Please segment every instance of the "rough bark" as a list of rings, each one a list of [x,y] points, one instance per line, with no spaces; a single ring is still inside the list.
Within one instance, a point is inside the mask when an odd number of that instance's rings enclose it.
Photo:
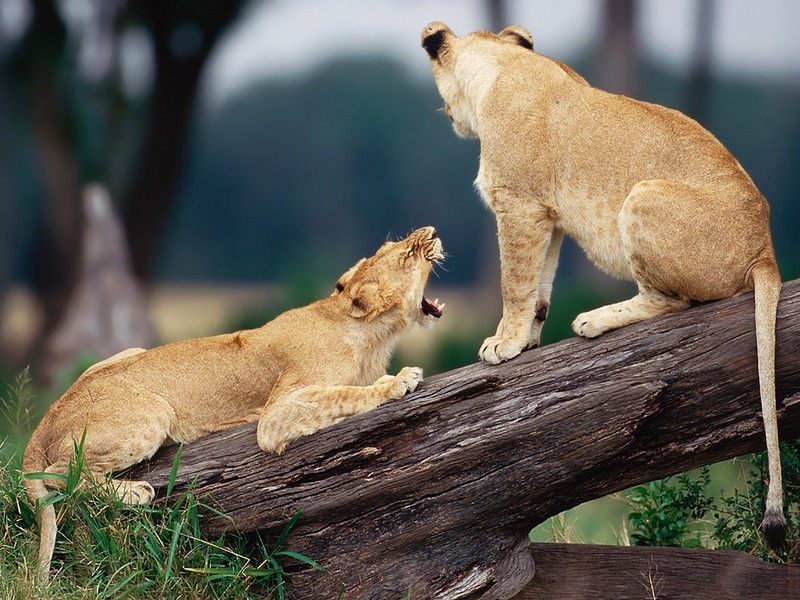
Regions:
[[[230,520],[209,513],[204,524],[211,535],[235,528],[246,531],[280,528],[299,508],[304,512],[289,540],[290,547],[324,564],[326,573],[298,569],[292,581],[298,598],[335,598],[341,588],[345,598],[399,598],[410,589],[412,598],[511,598],[528,584],[535,571],[527,535],[530,528],[567,508],[636,484],[764,448],[758,393],[752,293],[614,331],[595,340],[572,339],[527,353],[501,366],[473,365],[428,378],[415,394],[292,443],[282,457],[261,454],[255,440],[255,424],[215,434],[184,448],[178,484],[194,482],[197,492],[209,496]],[[782,438],[800,436],[800,284],[799,280],[784,285],[777,326],[777,381]],[[167,448],[135,472],[161,487],[166,482],[175,451]]]

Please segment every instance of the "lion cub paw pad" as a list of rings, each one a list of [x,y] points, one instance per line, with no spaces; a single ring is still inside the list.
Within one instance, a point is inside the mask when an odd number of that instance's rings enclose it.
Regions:
[[[406,394],[415,391],[423,378],[423,370],[418,367],[404,367],[395,377],[388,394],[390,399],[400,399]]]

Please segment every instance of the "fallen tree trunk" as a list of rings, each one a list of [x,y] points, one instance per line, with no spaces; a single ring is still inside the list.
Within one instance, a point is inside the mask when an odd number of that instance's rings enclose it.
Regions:
[[[661,600],[715,600],[733,598],[786,600],[800,588],[800,566],[766,563],[744,552],[667,548],[623,547],[572,544],[532,544],[530,549],[536,564],[536,574],[533,580],[514,600],[546,600],[576,598],[590,598],[624,600],[656,599]]]
[[[343,598],[399,598],[410,589],[412,598],[511,598],[528,584],[535,570],[527,534],[533,526],[566,509],[626,487],[764,448],[757,380],[752,293],[611,332],[595,340],[573,339],[532,351],[500,366],[477,364],[431,377],[413,395],[294,442],[280,458],[260,453],[252,425],[221,432],[185,447],[178,476],[180,486],[193,482],[198,493],[209,496],[230,520],[211,514],[204,520],[208,531],[279,529],[299,508],[304,512],[288,541],[291,548],[324,564],[326,573],[299,569],[292,579],[298,598]],[[779,409],[782,439],[800,436],[800,280],[785,284],[778,316],[777,388],[779,401],[796,395]],[[164,487],[176,450],[165,449],[134,473]]]

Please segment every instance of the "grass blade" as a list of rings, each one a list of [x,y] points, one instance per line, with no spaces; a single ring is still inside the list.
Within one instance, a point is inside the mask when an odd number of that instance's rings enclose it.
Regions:
[[[312,559],[300,553],[288,550],[282,550],[274,553],[274,556],[284,556],[292,558],[312,567],[317,570],[324,571],[325,569],[323,566]]]
[[[168,482],[166,490],[166,496],[169,497],[172,493],[176,480],[183,449],[183,443],[181,443],[178,448],[172,465]]]
[[[180,520],[176,520],[173,527],[172,534],[164,577],[164,585],[162,591],[166,586],[170,577],[171,577],[172,569],[180,536],[182,529],[182,523]]]
[[[299,519],[302,514],[303,510],[299,509],[293,516],[289,521],[281,532],[276,541],[275,546],[275,550],[280,549],[285,543],[291,531]]]

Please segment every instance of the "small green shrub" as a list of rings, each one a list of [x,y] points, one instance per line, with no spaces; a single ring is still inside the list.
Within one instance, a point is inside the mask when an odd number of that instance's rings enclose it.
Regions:
[[[699,479],[695,480],[684,474],[675,478],[676,485],[672,485],[672,478],[663,479],[633,488],[630,502],[636,509],[629,513],[628,518],[633,528],[630,536],[635,546],[675,546],[702,547],[701,533],[696,525],[712,507],[714,501],[706,496],[706,489],[710,481],[709,468],[703,468]]]
[[[800,533],[797,528],[800,511],[800,440],[781,443],[781,453],[784,489],[784,509],[787,519],[787,545],[776,553],[768,546],[759,529],[763,513],[768,478],[766,453],[755,454],[750,460],[749,476],[745,491],[735,490],[730,495],[712,496],[709,491],[710,478],[708,468],[701,469],[699,477],[693,478],[685,474],[649,483],[632,489],[629,498],[632,510],[628,517],[631,527],[630,539],[636,545],[702,547],[745,551],[765,560],[791,562],[800,562]]]
[[[719,548],[746,551],[766,560],[778,560],[795,563],[800,562],[800,532],[797,527],[800,520],[800,439],[781,444],[781,457],[784,494],[784,510],[787,520],[787,542],[784,548],[776,553],[770,549],[758,528],[762,519],[768,479],[768,468],[766,452],[757,454],[752,457],[746,489],[742,492],[736,491],[731,496],[723,497],[713,514],[714,519],[713,538],[717,543]]]

